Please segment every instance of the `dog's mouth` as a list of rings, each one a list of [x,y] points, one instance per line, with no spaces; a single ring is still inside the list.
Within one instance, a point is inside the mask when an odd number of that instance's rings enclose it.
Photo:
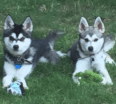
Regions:
[[[9,52],[15,56],[21,55],[23,52],[18,49],[19,50],[14,50],[14,49],[11,51]]]
[[[87,51],[83,52],[88,55],[92,55],[96,53],[88,51]]]
[[[13,51],[18,52],[20,50],[13,49]]]

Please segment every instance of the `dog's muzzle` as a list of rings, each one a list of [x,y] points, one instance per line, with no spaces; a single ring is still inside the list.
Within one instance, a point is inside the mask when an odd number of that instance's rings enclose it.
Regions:
[[[13,47],[14,51],[18,51],[19,47],[18,45],[14,45]]]

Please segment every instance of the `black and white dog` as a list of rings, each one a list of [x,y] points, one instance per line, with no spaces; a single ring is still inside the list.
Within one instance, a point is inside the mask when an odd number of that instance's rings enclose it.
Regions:
[[[74,82],[80,84],[80,83],[77,77],[75,77],[75,74],[79,72],[85,72],[86,70],[90,70],[95,68],[99,72],[103,79],[102,84],[110,84],[112,85],[113,83],[107,70],[105,64],[105,62],[113,63],[115,64],[114,60],[106,53],[108,51],[114,46],[115,42],[113,35],[104,36],[105,29],[104,25],[100,17],[97,17],[95,21],[94,26],[89,26],[85,18],[83,16],[80,21],[79,28],[79,40],[76,42],[74,44],[70,50],[68,52],[68,56],[72,59],[75,64],[75,70],[72,76]]]
[[[4,64],[4,68],[3,87],[7,87],[12,83],[13,79],[14,78],[23,83],[23,87],[26,89],[28,89],[25,78],[31,74],[31,73],[38,63],[39,62],[47,62],[49,61],[54,64],[60,61],[60,57],[64,56],[66,54],[61,53],[60,51],[56,51],[53,49],[54,47],[55,40],[65,32],[61,31],[56,31],[52,32],[44,39],[33,39],[31,38],[31,34],[33,29],[33,25],[32,21],[30,17],[27,17],[23,24],[19,25],[14,23],[14,22],[11,17],[11,16],[8,15],[5,20],[4,27],[3,43],[4,47],[4,57],[5,59]]]

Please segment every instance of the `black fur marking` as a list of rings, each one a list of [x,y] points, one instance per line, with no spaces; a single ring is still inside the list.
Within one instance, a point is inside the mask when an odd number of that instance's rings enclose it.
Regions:
[[[4,32],[3,39],[5,37],[9,37],[12,33],[16,33],[16,37],[18,37],[21,32],[26,38],[31,38],[31,33],[30,32],[26,32],[23,28],[23,25],[21,24],[22,25],[14,24],[14,28],[5,30]]]
[[[22,30],[23,25],[22,24],[20,25],[14,24],[14,27],[13,32],[16,33],[17,38],[19,34],[22,33],[23,29]]]

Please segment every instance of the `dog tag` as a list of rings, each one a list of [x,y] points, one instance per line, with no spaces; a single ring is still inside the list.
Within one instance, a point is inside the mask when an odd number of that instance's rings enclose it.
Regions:
[[[94,58],[92,58],[92,61],[94,61]]]
[[[15,63],[15,68],[18,69],[20,69],[22,66],[22,62],[20,61],[15,61],[14,65]]]
[[[19,69],[23,66],[20,64],[15,64],[15,68],[18,69]]]
[[[94,60],[95,62],[94,58],[91,58],[90,63],[93,63]]]

